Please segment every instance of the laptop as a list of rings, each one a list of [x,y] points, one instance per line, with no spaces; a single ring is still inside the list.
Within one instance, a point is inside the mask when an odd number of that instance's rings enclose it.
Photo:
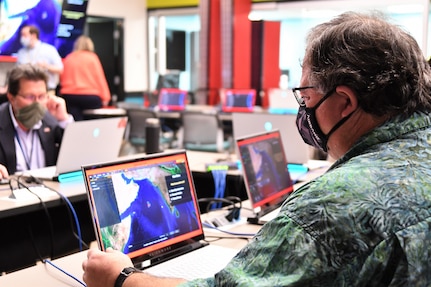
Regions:
[[[185,109],[187,95],[187,91],[174,88],[163,88],[159,91],[158,104],[158,109],[162,111],[181,111]]]
[[[141,157],[134,157],[82,167],[90,208],[92,214],[97,242],[101,250],[111,247],[128,255],[137,268],[145,269],[152,274],[160,276],[180,277],[190,280],[196,278],[211,276],[224,267],[237,252],[237,250],[209,244],[203,241],[204,233],[195,189],[185,150],[177,150],[171,152],[154,154]],[[201,271],[197,274],[188,272],[193,272],[192,263],[207,267],[206,271]],[[199,259],[188,259],[195,256]],[[180,273],[169,273],[175,271]]]
[[[249,223],[262,224],[261,217],[276,209],[280,206],[293,190],[293,184],[288,169],[287,162],[283,147],[281,135],[277,129],[272,131],[255,134],[236,139],[239,158],[241,162],[245,185],[249,200],[251,204],[253,215],[247,219]]]
[[[253,89],[221,89],[220,91],[221,111],[226,113],[241,112],[253,112],[254,110],[256,99],[256,91]]]
[[[56,165],[43,168],[30,170],[23,173],[25,175],[30,175],[36,178],[45,180],[62,181],[72,180],[78,178],[82,179],[81,166],[87,164],[103,161],[112,160],[118,158],[123,140],[126,127],[128,121],[127,117],[112,117],[106,118],[80,121],[72,122],[65,128],[57,160]]]
[[[268,97],[269,103],[268,112],[278,114],[297,114],[299,106],[295,98],[291,89],[286,89],[272,88],[268,90]]]
[[[258,113],[233,113],[232,118],[233,138],[240,138],[248,135],[276,129],[280,131],[284,146],[284,152],[289,163],[301,165],[307,163],[310,158],[310,148],[303,140],[298,131],[296,124],[296,114],[280,114]]]

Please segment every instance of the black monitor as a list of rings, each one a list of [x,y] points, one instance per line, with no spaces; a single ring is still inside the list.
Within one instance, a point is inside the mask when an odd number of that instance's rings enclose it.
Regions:
[[[49,0],[39,1],[36,5],[31,1],[0,0],[0,8],[2,16],[2,36],[0,40],[0,57],[4,59],[11,57],[15,58],[18,51],[22,46],[20,42],[20,30],[25,25],[34,25],[38,27],[40,32],[40,41],[48,43],[56,47],[62,57],[64,57],[72,51],[74,40],[83,33],[86,16],[87,5],[89,0],[74,1],[62,0]]]

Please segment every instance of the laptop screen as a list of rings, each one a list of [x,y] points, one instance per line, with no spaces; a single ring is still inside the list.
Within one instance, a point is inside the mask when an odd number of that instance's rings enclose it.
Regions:
[[[235,139],[245,137],[248,135],[279,129],[281,136],[284,150],[288,163],[293,164],[306,164],[310,158],[310,146],[305,143],[298,131],[296,124],[296,115],[290,114],[280,114],[258,113],[233,113],[232,118],[233,136]]]
[[[159,95],[158,106],[160,110],[165,111],[179,111],[184,110],[187,93],[186,91],[178,89],[168,88],[164,88],[160,90]]]
[[[224,89],[220,91],[220,98],[222,106],[222,112],[253,112],[255,104],[256,98],[256,94],[255,90],[251,89],[243,89],[245,90],[237,89]]]
[[[295,98],[291,89],[287,89],[270,88],[268,91],[269,101],[269,105],[268,112],[278,114],[292,114],[296,115],[298,111],[299,106]]]
[[[173,153],[154,154],[146,157],[82,167],[84,175],[90,207],[93,216],[96,238],[102,250],[111,247],[128,255],[134,263],[149,260],[171,252],[192,242],[196,242],[204,238],[194,186],[185,151],[181,150]]]
[[[277,129],[271,131],[250,135],[236,140],[239,154],[242,164],[246,187],[254,212],[262,215],[278,207],[293,190],[293,185],[287,167],[287,163],[282,144],[280,133]]]

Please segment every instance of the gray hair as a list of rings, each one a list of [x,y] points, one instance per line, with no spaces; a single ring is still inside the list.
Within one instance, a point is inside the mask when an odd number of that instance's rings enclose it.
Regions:
[[[376,12],[368,15],[359,13],[347,12],[325,23],[316,26],[308,33],[304,65],[310,68],[309,82],[323,93],[328,91],[340,85],[348,86],[357,93],[359,105],[364,111],[378,116],[399,114],[410,115],[415,111],[431,111],[431,69],[415,39],[408,33],[397,26],[389,23],[382,15]]]

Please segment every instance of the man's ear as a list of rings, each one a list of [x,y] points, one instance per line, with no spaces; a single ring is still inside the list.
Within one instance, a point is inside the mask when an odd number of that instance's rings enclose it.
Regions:
[[[15,98],[11,93],[7,92],[7,97],[9,102],[12,102],[14,99]]]
[[[356,94],[353,89],[347,86],[338,86],[336,89],[336,94],[337,92],[338,96],[342,97],[343,101],[342,107],[341,116],[346,117],[358,108],[358,102]]]

